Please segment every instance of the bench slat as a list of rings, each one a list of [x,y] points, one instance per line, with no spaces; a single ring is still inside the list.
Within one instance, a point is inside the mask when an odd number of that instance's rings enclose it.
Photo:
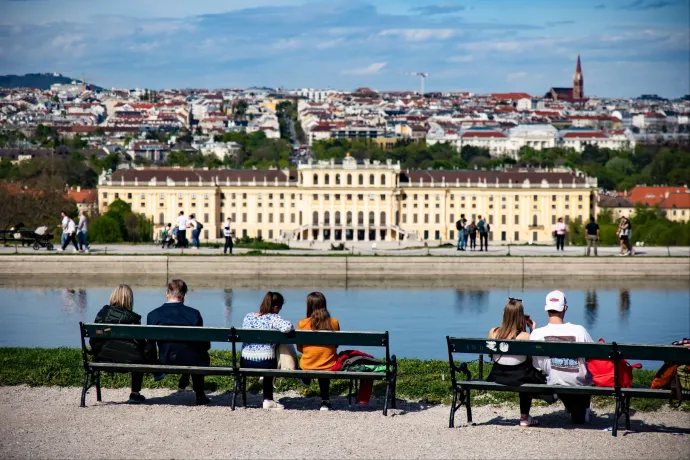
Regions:
[[[199,366],[181,366],[159,365],[133,364],[105,363],[92,362],[88,364],[92,369],[106,372],[110,371],[119,372],[131,372],[133,371],[147,373],[193,374],[216,375],[229,375],[234,373],[235,369],[231,367],[211,366],[207,367]]]
[[[130,339],[170,341],[180,341],[229,342],[230,328],[198,327],[166,326],[130,325],[90,323],[86,323],[83,325],[86,337],[101,339]]]
[[[626,359],[656,361],[674,361],[682,363],[690,363],[690,347],[667,345],[651,345],[629,344],[618,344],[618,349]]]
[[[464,338],[449,337],[451,350],[455,353],[480,354],[504,354],[534,356],[550,356],[568,358],[588,357],[593,358],[607,358],[612,348],[611,344],[563,342],[529,341]],[[498,347],[504,346],[503,351]]]
[[[355,378],[368,379],[386,379],[386,373],[365,372],[331,371],[314,371],[292,370],[261,369],[251,368],[241,368],[240,373],[248,375],[263,375],[277,377],[310,378],[320,378],[343,379]]]
[[[292,344],[315,345],[338,345],[361,346],[386,346],[387,334],[378,332],[339,331],[337,332],[313,331],[293,331],[289,333],[283,333],[276,330],[254,329],[236,329],[237,341],[245,343],[275,343]]]
[[[520,386],[509,386],[500,384],[493,382],[488,382],[480,380],[471,380],[469,381],[458,381],[457,384],[460,387],[495,391],[518,392],[524,392],[548,394],[558,393],[565,394],[584,394],[601,395],[606,396],[615,394],[614,388],[610,388],[586,386],[567,386],[528,384]]]

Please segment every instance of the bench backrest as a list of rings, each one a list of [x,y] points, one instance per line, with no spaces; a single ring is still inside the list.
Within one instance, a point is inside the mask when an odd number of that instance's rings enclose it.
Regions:
[[[85,323],[81,325],[84,337],[102,339],[130,339],[170,341],[199,341],[222,342],[230,342],[230,328],[202,327],[160,326],[129,325],[94,323]]]
[[[685,347],[669,345],[646,345],[607,343],[587,343],[532,341],[502,340],[447,337],[449,358],[452,362],[452,353],[483,354],[502,354],[536,356],[545,356],[569,358],[608,358],[617,350],[622,358],[634,360],[665,361],[674,361],[684,363],[690,363],[690,347]]]

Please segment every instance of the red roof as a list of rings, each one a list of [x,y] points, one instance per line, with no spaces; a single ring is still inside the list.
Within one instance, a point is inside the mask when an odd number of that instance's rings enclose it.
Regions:
[[[496,131],[468,131],[463,134],[462,138],[504,138],[506,137],[503,133]]]
[[[71,199],[78,203],[95,203],[97,200],[97,189],[87,189],[78,191],[70,189],[66,194],[66,198]]]
[[[510,93],[493,93],[492,92],[491,97],[495,99],[515,99],[532,98],[532,96],[526,93],[520,92],[512,92]]]
[[[588,139],[593,138],[606,138],[608,137],[605,133],[597,131],[588,131],[584,132],[569,132],[562,136],[565,138]]]
[[[628,198],[635,203],[643,204],[647,206],[654,206],[660,204],[668,195],[682,193],[690,193],[690,190],[685,186],[676,186],[672,187],[662,186],[636,186],[629,193]]]
[[[684,193],[672,193],[659,204],[660,207],[666,209],[690,209],[690,192],[686,192]]]

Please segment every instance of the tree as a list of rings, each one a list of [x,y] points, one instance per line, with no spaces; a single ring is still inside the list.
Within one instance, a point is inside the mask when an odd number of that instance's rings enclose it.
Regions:
[[[122,234],[119,223],[113,218],[105,215],[93,219],[89,226],[88,234],[90,242],[107,243],[113,243],[122,242],[123,240]]]
[[[248,102],[244,100],[240,100],[235,104],[233,112],[236,117],[244,117],[248,108]]]

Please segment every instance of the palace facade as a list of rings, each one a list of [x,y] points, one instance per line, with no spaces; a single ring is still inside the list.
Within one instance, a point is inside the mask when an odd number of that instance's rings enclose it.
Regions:
[[[343,241],[453,240],[457,238],[455,223],[463,213],[469,222],[483,216],[491,227],[490,240],[496,242],[550,242],[557,218],[562,217],[566,223],[572,220],[585,220],[597,212],[597,181],[580,173],[567,170],[541,170],[531,169],[451,171],[402,171],[399,164],[359,161],[349,156],[341,162],[314,162],[298,165],[297,170],[218,170],[170,168],[122,169],[100,176],[98,190],[99,212],[105,212],[109,204],[118,198],[132,205],[132,211],[153,219],[156,229],[175,221],[181,210],[187,215],[194,213],[203,226],[202,240],[213,240],[222,238],[222,224],[230,216],[235,237],[260,237],[266,240]]]

